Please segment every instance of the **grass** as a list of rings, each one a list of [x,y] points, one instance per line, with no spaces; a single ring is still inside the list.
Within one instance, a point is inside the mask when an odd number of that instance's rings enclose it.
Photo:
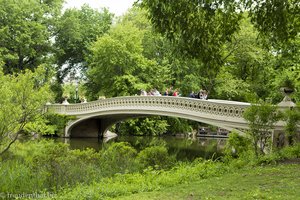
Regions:
[[[122,196],[113,199],[126,200],[158,200],[162,199],[166,200],[187,199],[185,200],[212,199],[281,199],[279,200],[286,199],[291,200],[300,198],[300,164],[285,164],[283,165],[248,168],[239,170],[234,173],[224,175],[220,177],[215,177],[178,185],[174,187],[170,187],[159,191],[139,193],[128,196]]]

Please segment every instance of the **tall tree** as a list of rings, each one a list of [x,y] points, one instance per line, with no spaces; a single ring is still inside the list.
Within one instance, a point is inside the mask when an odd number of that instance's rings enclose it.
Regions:
[[[216,89],[218,94],[218,98],[226,98],[243,101],[250,97],[260,98],[265,99],[270,96],[272,80],[274,79],[275,63],[275,55],[271,52],[262,47],[262,40],[258,38],[258,33],[251,23],[247,13],[246,13],[240,24],[240,30],[234,34],[234,37],[232,42],[226,44],[224,51],[224,55],[227,55],[225,63],[217,77]]]
[[[230,40],[232,35],[239,27],[239,22],[241,14],[245,11],[250,13],[251,20],[260,33],[268,38],[275,45],[296,38],[300,30],[300,6],[298,0],[269,0],[265,1],[257,0],[244,0],[240,1],[232,0],[179,0],[175,2],[168,0],[139,0],[140,4],[148,10],[150,18],[156,29],[160,32],[164,33],[170,38],[174,40],[180,39],[182,47],[187,50],[190,55],[201,54],[206,57],[208,52],[211,53],[223,44],[224,41]]]
[[[34,0],[22,0],[16,1],[4,0],[0,0],[0,56],[4,63],[3,69],[5,73],[19,72],[25,69],[34,69],[42,63],[47,61],[51,52],[51,43],[50,39],[53,34],[53,29],[54,25],[62,7],[63,0],[50,0],[46,1]]]
[[[300,30],[300,5],[298,0],[269,0],[265,1],[257,0],[243,0],[246,8],[249,11],[251,19],[253,23],[260,33],[268,38],[273,46],[277,47],[287,42],[292,39],[293,40],[299,34]]]
[[[61,70],[57,77],[61,80],[69,73],[78,73],[78,70],[84,70],[86,67],[86,62],[85,57],[90,53],[89,49],[89,45],[95,41],[101,36],[108,31],[110,27],[112,22],[113,16],[107,9],[97,10],[92,8],[85,4],[79,10],[75,8],[67,9],[59,20],[56,29],[55,45],[56,49],[56,63],[58,67],[58,70]]]
[[[235,11],[238,4],[235,0],[225,1],[218,0],[206,1],[184,0],[173,1],[165,0],[141,0],[141,5],[149,11],[150,18],[154,26],[159,32],[163,33],[176,44],[178,49],[184,54],[195,58],[199,58],[206,66],[211,68],[218,67],[222,62],[222,57],[221,50],[225,42],[230,41],[233,33],[238,29],[239,20],[241,19],[241,14]]]
[[[266,45],[268,51],[263,50],[259,45],[255,49],[263,52],[263,54],[255,55],[247,50],[245,53],[243,51],[235,52],[235,58],[240,58],[237,64],[245,68],[239,68],[240,72],[234,69],[235,73],[239,73],[243,76],[241,80],[246,80],[252,77],[256,80],[259,75],[258,81],[253,81],[252,85],[259,95],[266,97],[265,90],[257,91],[261,88],[254,85],[266,85],[268,77],[265,75],[273,71],[273,63],[274,54],[280,55],[294,52],[292,57],[295,57],[296,48],[295,41],[299,37],[300,25],[300,8],[298,0],[272,0],[268,1],[254,0],[244,0],[240,1],[232,0],[179,0],[175,2],[168,0],[139,0],[141,6],[147,9],[152,23],[157,31],[167,36],[177,47],[179,51],[186,55],[199,60],[200,66],[204,66],[198,76],[204,75],[203,82],[213,88],[216,83],[215,79],[220,68],[224,65],[228,66],[228,55],[232,54],[235,47],[234,41],[235,33],[240,29],[241,19],[246,16],[244,13],[249,13],[250,19],[254,26],[258,31],[258,35]],[[226,47],[232,48],[227,52]],[[264,69],[263,73],[256,73]],[[270,57],[272,62],[267,62]],[[273,52],[273,58],[269,55]]]
[[[133,26],[134,25],[118,25],[111,29],[111,31],[106,35],[100,38],[92,46],[91,51],[92,53],[89,62],[89,69],[87,73],[88,80],[87,87],[89,94],[99,95],[114,96],[127,95],[136,93],[138,89],[137,87],[146,87],[145,85],[139,86],[137,84],[142,82],[140,76],[146,66],[146,61],[141,54],[142,52],[142,43],[143,33]]]
[[[142,89],[150,89],[155,87],[162,88],[165,81],[169,75],[168,67],[162,65],[155,56],[156,47],[150,47],[151,50],[147,51],[151,33],[151,26],[149,22],[145,17],[143,18],[139,10],[134,9],[126,15],[115,24],[108,33],[98,39],[91,47],[91,54],[89,57],[89,67],[87,73],[88,80],[87,85],[87,89],[90,97],[95,98],[99,95],[111,96],[130,95],[137,94]]]

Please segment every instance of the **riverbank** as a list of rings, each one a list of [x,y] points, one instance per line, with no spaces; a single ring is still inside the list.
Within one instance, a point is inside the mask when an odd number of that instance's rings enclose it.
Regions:
[[[274,199],[282,200],[283,199],[299,199],[300,193],[300,175],[299,164],[282,164],[275,165],[252,167],[248,167],[225,173],[221,175],[205,177],[192,178],[182,178],[177,184],[173,182],[180,179],[174,177],[179,175],[171,173],[167,174],[163,172],[160,176],[154,172],[150,178],[149,174],[129,177],[129,175],[112,179],[108,182],[96,183],[89,186],[85,186],[81,185],[58,194],[56,199],[95,199],[138,200],[180,200],[185,199],[189,200],[210,199]],[[183,173],[182,176],[188,176],[192,174]],[[213,174],[217,168],[212,168]],[[221,167],[222,174],[224,169]]]
[[[257,167],[241,169],[233,173],[226,174],[220,177],[214,177],[207,179],[194,181],[163,189],[159,191],[139,193],[127,196],[121,196],[114,199],[123,200],[158,200],[162,199],[167,200],[180,200],[185,199],[189,200],[198,199],[270,199],[299,199],[300,193],[300,164],[282,164],[280,165],[274,165],[261,167]]]
[[[95,182],[89,185],[80,184],[75,187],[65,189],[56,194],[57,199],[100,199],[137,200],[152,199],[157,200],[164,199],[168,200],[195,199],[288,199],[297,199],[300,195],[299,186],[300,188],[300,164],[288,164],[288,160],[284,159],[284,163],[278,164],[270,160],[272,164],[267,164],[269,159],[265,156],[264,162],[257,160],[252,163],[245,160],[236,159],[226,163],[208,160],[196,160],[192,163],[183,163],[176,166],[169,170],[163,170],[145,169],[143,173],[123,174],[118,174],[108,179],[104,179],[100,182]]]
[[[80,150],[71,150],[67,144],[57,143],[50,140],[43,140],[39,141],[29,141],[25,143],[17,142],[1,161],[0,170],[0,197],[9,194],[50,194],[48,199],[138,199],[216,199],[241,199],[244,195],[246,199],[263,199],[269,197],[263,195],[271,193],[273,199],[281,199],[286,196],[293,200],[295,196],[300,196],[299,192],[294,188],[299,188],[300,167],[299,163],[300,153],[300,145],[285,148],[263,156],[256,157],[251,150],[247,151],[235,158],[227,154],[223,157],[216,157],[206,160],[202,158],[198,158],[191,162],[177,161],[174,157],[169,155],[166,147],[154,145],[138,151],[125,142],[111,144],[98,152],[92,149]]]

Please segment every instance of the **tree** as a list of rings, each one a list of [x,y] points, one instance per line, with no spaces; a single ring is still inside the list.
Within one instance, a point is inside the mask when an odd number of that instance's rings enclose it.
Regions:
[[[99,11],[88,6],[89,5],[84,4],[79,11],[77,8],[67,9],[61,17],[60,17],[56,27],[55,28],[56,34],[55,38],[56,58],[56,63],[58,67],[59,73],[58,75],[59,81],[62,81],[64,77],[70,73],[74,74],[78,73],[78,71],[87,69],[85,57],[90,53],[89,48],[90,44],[94,42],[101,36],[109,30],[112,23],[113,15],[107,9],[103,9]]]
[[[219,98],[224,99],[241,101],[245,101],[247,96],[250,92],[249,85],[244,81],[235,77],[230,73],[226,71],[225,72],[225,68],[222,68],[216,79],[216,84],[215,91]]]
[[[158,136],[163,134],[167,131],[169,124],[168,126],[167,120],[165,120],[160,117],[149,117],[145,118],[141,118],[133,119],[126,121],[120,125],[120,134],[125,135],[129,135],[127,134],[138,136],[144,135],[153,136]]]
[[[289,41],[294,39],[298,34],[300,30],[300,14],[299,16],[300,11],[299,0],[274,0],[270,1],[252,0],[243,0],[244,4],[246,8],[250,14],[251,20],[259,32],[268,39],[271,44],[275,47],[281,46],[283,44]]]
[[[273,84],[273,88],[277,90],[278,91],[274,96],[276,97],[277,101],[278,102],[282,100],[282,96],[279,91],[279,88],[284,87],[288,87],[294,91],[293,95],[290,96],[297,102],[300,98],[300,83],[299,85],[300,75],[300,34],[299,36],[295,38],[295,40],[287,42],[276,55],[276,61],[274,65],[275,65],[276,71],[275,78]]]
[[[243,12],[249,12],[252,22],[260,33],[268,38],[272,44],[284,43],[295,38],[298,34],[300,30],[300,26],[299,22],[300,16],[300,8],[298,0],[274,0],[270,1],[252,0],[244,0],[240,1],[230,0],[225,1],[223,0],[180,0],[175,2],[166,0],[139,0],[140,4],[148,10],[152,22],[158,31],[164,33],[170,38],[174,40],[179,39],[186,42],[181,44],[187,49],[191,50],[191,55],[202,53],[206,55],[205,51],[210,52],[211,49],[206,50],[211,42],[212,46],[220,47],[224,41],[230,40],[233,33],[239,29],[238,23]],[[210,40],[215,38],[215,42]]]
[[[90,50],[92,53],[89,60],[89,68],[87,72],[88,81],[87,85],[88,85],[87,89],[90,94],[96,94],[96,98],[98,95],[113,96],[128,95],[133,94],[138,91],[137,84],[141,81],[137,75],[142,72],[145,65],[143,57],[141,56],[142,50],[141,42],[142,42],[143,33],[132,25],[118,25],[113,27],[109,33],[99,39],[92,45]]]
[[[141,89],[149,90],[155,87],[159,90],[169,75],[167,66],[163,66],[154,59],[149,59],[144,56],[144,48],[143,44],[146,34],[149,30],[147,25],[140,25],[145,22],[135,24],[135,20],[130,20],[126,18],[118,22],[115,26],[111,28],[109,32],[92,44],[90,48],[91,53],[88,59],[89,66],[87,72],[87,76],[88,80],[86,85],[88,95],[94,99],[104,95],[109,97],[114,96],[119,96],[139,94]]]
[[[179,0],[175,2],[164,0],[142,0],[141,5],[148,10],[151,21],[157,31],[164,34],[174,43],[181,53],[191,57],[200,59],[203,64],[208,68],[213,69],[218,68],[223,63],[221,49],[226,42],[231,41],[232,35],[239,29],[239,22],[241,18],[241,14],[235,11],[238,7],[239,3],[233,0],[227,1],[215,0],[209,1]]]
[[[272,130],[274,126],[275,123],[280,119],[281,115],[277,110],[277,107],[262,101],[260,101],[259,104],[254,104],[250,106],[250,107],[246,109],[243,116],[248,123],[250,129],[249,132],[250,136],[252,140],[252,144],[256,154],[256,156],[263,154],[265,154],[265,149],[270,142],[270,139],[272,134]]]
[[[274,91],[271,89],[275,74],[275,55],[263,48],[261,39],[258,39],[258,33],[250,21],[248,14],[244,14],[240,24],[240,30],[235,33],[233,37],[233,41],[226,43],[224,50],[224,55],[228,55],[223,66],[217,76],[215,89],[217,94],[217,98],[231,99],[241,101],[249,101],[249,96],[264,99],[270,97]]]
[[[50,39],[53,35],[53,30],[56,20],[55,20],[59,14],[62,7],[63,0],[49,0],[45,1],[35,0],[22,0],[16,1],[0,0],[0,56],[4,63],[3,69],[5,74],[15,72],[19,72],[25,69],[35,70],[40,64],[48,62],[50,57],[52,48]]]
[[[257,94],[266,98],[271,94],[265,89],[270,87],[269,81],[267,75],[273,70],[272,61],[272,55],[281,54],[293,54],[293,58],[298,56],[294,53],[300,51],[295,42],[299,38],[300,24],[300,8],[298,0],[274,0],[270,1],[252,0],[244,0],[240,1],[230,0],[225,1],[223,0],[179,0],[175,2],[166,0],[139,0],[139,4],[148,11],[149,17],[155,29],[160,33],[164,34],[178,49],[184,55],[197,59],[203,67],[201,72],[204,76],[203,82],[206,87],[213,89],[216,83],[215,79],[221,67],[228,64],[227,60],[232,51],[235,47],[235,34],[241,27],[241,19],[249,16],[252,23],[258,32],[258,37],[264,41],[267,50],[263,54],[253,55],[247,53],[246,58],[242,55],[244,51],[239,51],[243,59],[239,60],[246,63],[239,62],[248,68],[240,68],[246,73],[242,73],[243,79],[247,78],[249,70],[254,69],[253,77],[260,76],[257,81],[250,85]],[[258,85],[265,85],[266,87],[258,87]],[[263,68],[267,69],[260,73]],[[292,61],[294,65],[298,62]],[[209,92],[213,95],[213,90]],[[263,48],[257,48],[261,51]]]
[[[34,121],[38,116],[42,114],[45,103],[51,99],[51,95],[49,92],[49,88],[45,81],[45,71],[41,68],[37,68],[35,73],[28,70],[20,74],[4,75],[2,71],[0,71],[0,94],[1,92],[0,104],[0,155],[7,151],[12,144],[16,141],[18,137],[24,130],[25,125],[29,123]]]

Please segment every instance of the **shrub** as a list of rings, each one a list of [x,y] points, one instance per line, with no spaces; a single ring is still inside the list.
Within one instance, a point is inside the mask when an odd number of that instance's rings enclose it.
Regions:
[[[137,151],[126,142],[121,142],[119,143],[114,143],[106,149],[101,151],[101,156],[100,160],[101,164],[100,166],[103,171],[103,175],[104,173],[106,177],[107,176],[117,173],[121,173],[132,172],[136,170],[135,157],[136,159]]]
[[[279,154],[282,159],[289,159],[296,158],[300,158],[300,143],[298,143],[292,146],[289,146],[284,148],[279,151]]]
[[[79,182],[88,184],[94,181],[99,181],[103,175],[100,168],[100,154],[91,149],[81,150],[70,150],[68,145],[61,143],[56,143],[51,140],[43,140],[39,141],[30,141],[23,143],[17,143],[11,150],[11,154],[10,159],[3,161],[0,171],[2,185],[0,186],[1,191],[12,192],[17,193],[47,190],[49,191],[56,190],[61,187],[68,185],[72,186],[78,184]],[[19,177],[23,177],[21,182]]]
[[[297,142],[297,136],[298,132],[297,132],[300,121],[300,116],[299,107],[297,107],[295,108],[286,110],[283,115],[284,116],[285,124],[285,132],[289,139],[289,145],[291,145]]]
[[[142,169],[144,169],[148,167],[163,168],[167,168],[171,166],[171,163],[175,161],[175,159],[174,158],[169,156],[167,148],[163,146],[152,146],[146,148],[139,153],[137,157],[137,161]]]
[[[166,118],[168,124],[169,124],[167,132],[172,134],[181,133],[187,133],[192,131],[193,129],[190,123],[192,123],[191,121],[184,119],[172,117],[167,117],[169,118]],[[193,125],[196,127],[198,127],[195,124]]]
[[[270,147],[269,146],[271,138],[271,132],[275,123],[281,118],[281,114],[278,110],[277,107],[265,102],[261,101],[257,103],[259,104],[253,104],[245,110],[243,116],[248,123],[250,129],[249,134],[252,140],[252,145],[257,157],[260,155],[264,155],[265,153],[266,147]]]
[[[248,150],[251,143],[251,140],[248,138],[242,136],[235,132],[231,132],[229,135],[229,137],[226,143],[225,150],[224,150],[226,155],[230,155],[236,157],[237,157],[244,152]]]

